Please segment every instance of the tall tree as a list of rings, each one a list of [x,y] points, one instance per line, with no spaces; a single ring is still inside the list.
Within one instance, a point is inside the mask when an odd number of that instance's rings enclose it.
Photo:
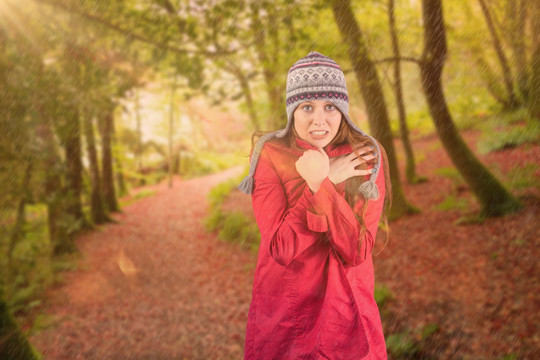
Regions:
[[[61,119],[63,123],[60,130],[66,161],[67,192],[68,212],[74,217],[74,221],[78,223],[80,228],[85,228],[89,226],[88,221],[83,213],[81,195],[82,197],[83,183],[82,172],[83,170],[82,157],[81,134],[79,112],[72,107],[66,110]]]
[[[422,10],[424,25],[424,47],[421,65],[421,79],[429,110],[435,124],[437,132],[445,148],[457,169],[467,182],[476,196],[481,206],[481,214],[485,216],[498,216],[519,209],[521,205],[479,161],[468,147],[461,137],[449,111],[443,90],[441,77],[447,54],[446,31],[441,0],[422,0]]]
[[[115,106],[114,102],[109,101],[100,115],[98,119],[98,127],[100,132],[102,155],[102,190],[104,201],[108,211],[115,212],[120,210],[118,203],[114,184],[113,161],[112,147],[114,131],[114,112]]]
[[[25,168],[24,176],[22,180],[22,189],[16,211],[15,222],[13,226],[8,244],[7,255],[7,270],[8,274],[7,277],[8,281],[12,281],[13,279],[14,270],[12,262],[13,252],[17,244],[24,238],[25,234],[26,214],[25,210],[28,202],[28,191],[32,174],[32,169],[33,163],[32,159],[27,159]]]
[[[363,96],[370,127],[374,137],[381,142],[387,153],[391,178],[393,196],[393,200],[390,217],[396,218],[408,213],[418,211],[408,203],[405,197],[399,175],[394,146],[385,99],[375,66],[371,59],[360,28],[357,23],[351,8],[350,0],[331,0],[332,8],[337,25],[344,41],[348,47],[350,59]]]
[[[109,221],[103,201],[103,196],[101,190],[101,179],[95,140],[93,120],[94,116],[93,112],[88,109],[83,116],[84,131],[90,172],[91,194],[91,209],[92,221],[96,224],[100,224]]]
[[[265,27],[261,26],[260,12],[268,10],[267,2],[260,3],[255,1],[250,4],[251,14],[251,29],[254,35],[254,44],[257,56],[262,68],[269,100],[270,104],[271,122],[271,128],[280,128],[284,117],[280,115],[283,113],[283,100],[284,88],[277,79],[278,68],[279,62],[276,61],[275,57],[270,55]],[[273,11],[267,27],[274,27],[267,32],[276,40],[277,30],[275,11]]]
[[[64,47],[64,51],[59,58],[58,71],[63,71],[66,79],[62,89],[58,107],[56,109],[56,115],[57,131],[62,144],[66,161],[66,176],[67,190],[66,194],[67,208],[68,213],[73,217],[73,221],[78,225],[74,226],[79,229],[89,228],[90,224],[82,210],[83,173],[80,114],[77,103],[81,94],[74,89],[81,89],[80,70],[79,64],[75,60],[79,59],[81,55],[74,43],[69,40]]]
[[[175,73],[172,80],[170,99],[169,113],[168,134],[168,153],[167,158],[168,180],[168,187],[172,189],[173,181],[173,164],[174,160],[173,147],[173,135],[175,130],[174,125],[175,114],[174,110],[175,106],[175,97],[177,89],[177,76]]]
[[[520,106],[520,102],[517,97],[514,88],[514,82],[512,72],[498,35],[490,12],[484,0],[478,0],[487,24],[496,54],[502,70],[502,75],[506,89],[508,98],[508,102],[511,108],[516,108]]]
[[[531,20],[530,24],[531,28],[532,46],[532,50],[533,50],[530,61],[530,69],[531,73],[528,87],[529,91],[529,95],[527,105],[530,114],[538,120],[540,121],[540,3],[537,1],[530,1]]]
[[[393,52],[393,55],[395,59],[393,68],[394,72],[394,79],[393,88],[397,106],[400,128],[400,134],[406,157],[405,175],[409,183],[417,183],[420,179],[416,173],[415,159],[409,136],[409,130],[407,126],[405,104],[403,94],[401,74],[401,56],[395,20],[395,0],[389,0],[388,5],[388,9],[389,29]]]
[[[527,7],[528,0],[507,0],[505,8],[506,14],[504,20],[507,24],[508,31],[506,32],[509,45],[512,51],[513,63],[517,80],[517,88],[522,99],[526,102],[529,94],[528,85],[529,71],[527,65],[527,46],[526,23],[530,19]]]
[[[57,256],[68,253],[73,253],[77,251],[74,241],[74,234],[68,231],[68,226],[66,226],[66,219],[70,216],[66,214],[64,195],[64,189],[62,185],[60,159],[57,153],[57,146],[55,142],[51,117],[45,112],[41,112],[40,123],[36,130],[37,136],[41,140],[43,163],[46,167],[43,189],[47,206],[47,220],[49,235],[49,240],[52,245],[52,251],[53,255]]]
[[[10,312],[2,293],[0,293],[0,359],[37,360],[40,358],[39,357],[18,326]],[[4,285],[0,283],[0,288]]]

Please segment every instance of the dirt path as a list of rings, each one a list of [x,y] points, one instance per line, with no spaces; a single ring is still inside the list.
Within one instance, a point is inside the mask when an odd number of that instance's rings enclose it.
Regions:
[[[43,321],[51,326],[31,336],[30,340],[43,355],[45,360],[80,359],[238,359],[242,357],[245,326],[250,297],[254,256],[205,233],[202,224],[207,208],[206,196],[211,187],[229,177],[237,175],[241,169],[235,168],[219,174],[183,182],[177,180],[171,190],[164,185],[153,187],[157,192],[155,196],[145,198],[123,209],[123,213],[114,217],[119,223],[107,225],[79,239],[78,243],[82,256],[77,270],[64,273],[62,285],[50,291]]]

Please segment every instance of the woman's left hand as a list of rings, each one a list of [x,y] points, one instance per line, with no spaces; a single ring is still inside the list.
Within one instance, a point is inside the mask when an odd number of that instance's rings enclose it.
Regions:
[[[333,158],[330,159],[330,168],[328,176],[330,180],[335,184],[338,184],[354,176],[360,176],[372,174],[373,169],[357,169],[357,167],[375,158],[370,147],[365,148],[361,148],[356,151],[349,154]]]

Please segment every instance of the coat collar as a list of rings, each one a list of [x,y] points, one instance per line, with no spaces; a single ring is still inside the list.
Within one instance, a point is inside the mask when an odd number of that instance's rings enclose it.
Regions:
[[[339,145],[335,145],[329,144],[324,149],[329,157],[334,157],[350,153],[352,152],[352,148],[349,144]],[[317,150],[317,148],[303,140],[299,138],[295,138],[296,144],[299,148],[307,150],[309,149],[313,150]]]

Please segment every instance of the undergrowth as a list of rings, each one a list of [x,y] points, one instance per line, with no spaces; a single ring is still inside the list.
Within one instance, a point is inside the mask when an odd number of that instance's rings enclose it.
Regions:
[[[257,251],[260,241],[260,234],[257,225],[252,219],[240,212],[229,212],[223,209],[223,204],[226,200],[228,196],[238,185],[245,174],[240,177],[228,180],[217,185],[209,192],[208,198],[210,205],[210,214],[205,221],[205,226],[208,232],[217,232],[218,236],[221,240],[238,244],[244,248]]]
[[[513,148],[526,143],[538,143],[540,140],[540,126],[537,120],[532,118],[529,114],[526,109],[517,109],[519,110],[502,112],[491,115],[481,121],[478,126],[482,133],[477,145],[478,151],[482,154],[486,154],[491,152],[509,148]]]
[[[61,281],[60,272],[76,268],[76,260],[73,256],[53,258],[51,252],[52,246],[49,240],[46,205],[42,204],[28,204],[26,208],[26,222],[23,229],[24,236],[17,241],[10,255],[8,252],[10,239],[7,233],[0,237],[0,251],[8,256],[0,256],[0,267],[8,308],[18,316],[24,316],[42,305],[44,291],[52,285]]]

